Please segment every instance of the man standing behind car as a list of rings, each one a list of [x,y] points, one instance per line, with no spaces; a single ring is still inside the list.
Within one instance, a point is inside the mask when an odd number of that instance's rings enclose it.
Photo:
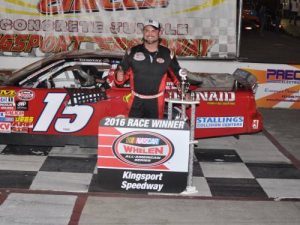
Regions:
[[[176,86],[179,84],[179,73],[180,67],[176,58],[175,53],[168,48],[160,45],[161,28],[159,22],[150,19],[144,23],[143,32],[143,43],[135,46],[127,50],[122,61],[118,67],[115,77],[115,81],[117,85],[122,85],[128,80],[130,80],[131,92],[129,103],[130,108],[129,117],[140,118],[163,118],[164,106],[164,94],[166,86],[167,77],[168,75]]]
[[[296,27],[297,25],[297,20],[299,8],[299,1],[297,0],[291,0],[290,5],[291,3],[291,9],[290,9],[291,11],[290,12],[289,23],[291,23],[293,19],[293,22]]]

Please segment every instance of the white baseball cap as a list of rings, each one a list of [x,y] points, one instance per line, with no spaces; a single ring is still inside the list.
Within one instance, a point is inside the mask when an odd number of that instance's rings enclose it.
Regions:
[[[152,26],[157,29],[160,29],[160,25],[159,22],[151,19],[149,19],[144,22],[144,27],[149,25]]]

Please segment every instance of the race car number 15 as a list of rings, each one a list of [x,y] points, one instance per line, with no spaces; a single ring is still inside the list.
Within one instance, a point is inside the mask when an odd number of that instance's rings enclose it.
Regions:
[[[86,126],[91,117],[93,113],[93,107],[86,105],[79,105],[71,106],[67,105],[63,110],[62,115],[76,115],[75,119],[67,118],[57,118],[55,122],[54,127],[56,131],[66,133],[75,132],[80,130]],[[36,124],[33,129],[33,131],[38,132],[46,132],[53,121],[67,94],[65,93],[49,93],[44,100],[45,106]]]

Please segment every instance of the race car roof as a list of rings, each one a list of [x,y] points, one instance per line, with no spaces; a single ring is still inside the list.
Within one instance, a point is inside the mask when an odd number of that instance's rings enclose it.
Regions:
[[[74,51],[69,51],[57,53],[50,56],[37,61],[25,67],[13,72],[11,76],[9,76],[7,81],[5,83],[9,84],[13,84],[19,80],[24,78],[38,70],[51,64],[62,60],[67,61],[83,61],[87,62],[88,61],[92,61],[96,59],[99,60],[103,60],[101,61],[109,63],[113,62],[115,63],[120,60],[121,60],[122,56],[122,54],[112,54],[109,52],[94,51],[86,50],[78,50]]]

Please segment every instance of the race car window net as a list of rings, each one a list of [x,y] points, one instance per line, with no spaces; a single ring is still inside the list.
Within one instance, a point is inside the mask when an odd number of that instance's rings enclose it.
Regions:
[[[67,104],[70,104],[72,106],[85,104],[90,103],[94,103],[102,100],[106,100],[107,99],[107,95],[106,94],[105,89],[99,88],[83,89],[79,88],[66,88],[67,91],[70,97],[70,102]]]
[[[67,87],[65,88],[72,87],[76,88],[80,87],[80,83],[75,77],[73,72],[68,70],[61,73],[57,76],[53,77],[52,82],[55,88],[62,88]]]
[[[95,85],[95,78],[100,78],[99,76],[101,75],[111,67],[111,65],[105,63],[89,62],[67,62],[57,67],[53,67],[51,71],[45,74],[42,74],[38,79],[38,83],[35,84],[34,87],[38,87],[39,86],[43,87],[46,85],[40,85],[40,83],[44,82],[48,83],[47,87],[50,88],[54,87],[57,88],[70,88],[84,86],[90,86]]]

